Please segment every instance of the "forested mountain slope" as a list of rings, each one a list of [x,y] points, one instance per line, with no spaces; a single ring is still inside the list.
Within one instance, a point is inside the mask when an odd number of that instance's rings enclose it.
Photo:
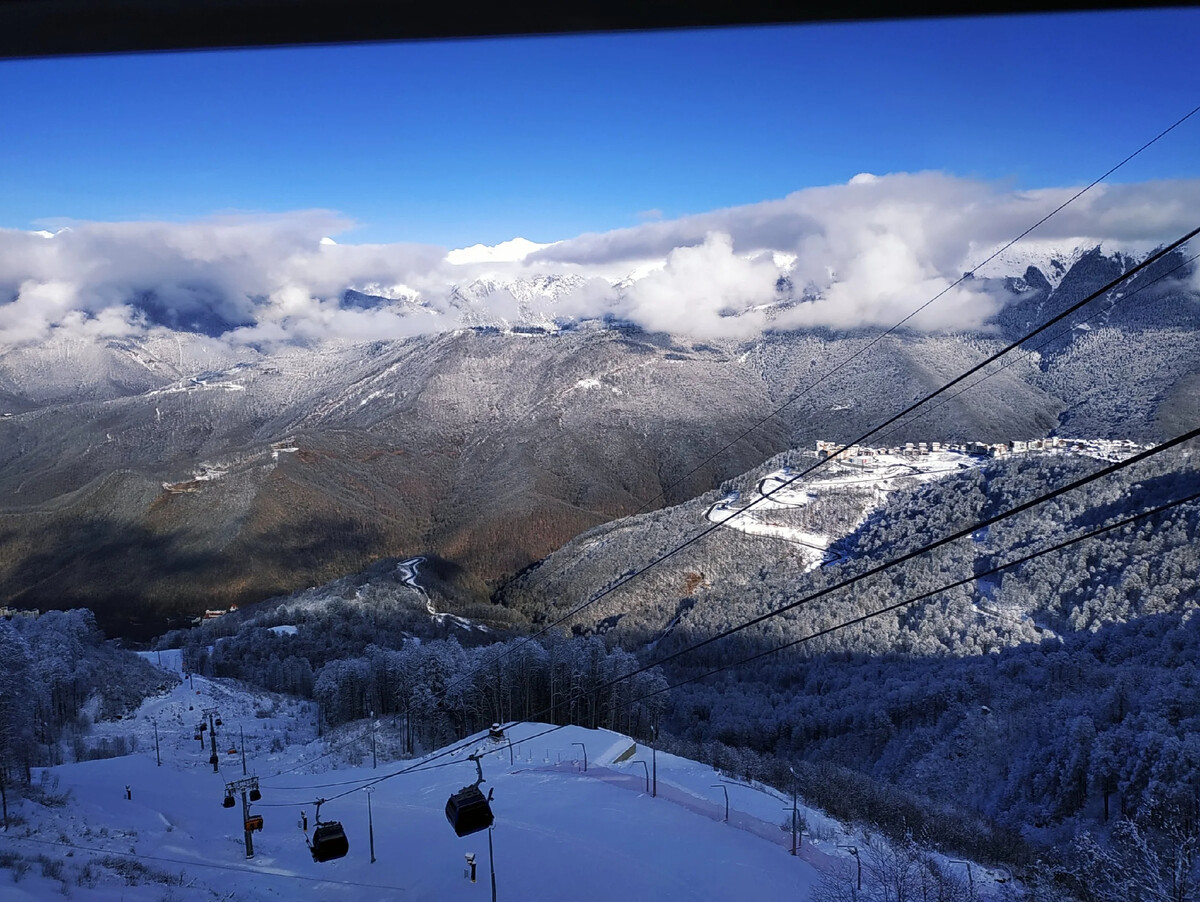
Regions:
[[[849,441],[994,352],[1038,319],[1062,309],[1133,263],[1126,254],[1080,253],[1049,280],[1035,268],[991,286],[1009,298],[992,324],[974,334],[787,331],[748,340],[695,340],[642,331],[631,324],[565,320],[537,325],[490,325],[485,299],[469,303],[471,329],[394,341],[314,343],[308,347],[236,345],[212,335],[159,328],[122,340],[55,339],[0,352],[0,601],[32,609],[89,605],[110,634],[149,637],[175,619],[323,583],[382,558],[434,554],[460,568],[463,593],[454,603],[476,602],[580,533],[647,507],[683,502],[789,448],[811,448],[816,438]],[[986,373],[969,394],[950,394],[890,435],[886,441],[1003,440],[1057,434],[1157,440],[1198,416],[1197,296],[1185,266],[1162,279],[1150,270]],[[804,299],[774,298],[781,310]],[[370,305],[366,295],[343,302]]]

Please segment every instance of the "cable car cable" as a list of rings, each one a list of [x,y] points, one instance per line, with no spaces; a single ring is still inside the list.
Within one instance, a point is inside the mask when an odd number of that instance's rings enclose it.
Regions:
[[[1113,464],[1058,488],[929,543],[839,582],[714,634],[631,672],[597,687],[594,691],[602,691],[623,680],[639,674],[757,624],[888,570],[905,562],[971,535],[977,531],[1021,513],[1199,437],[1200,431],[1198,427],[1131,457]]]
[[[1143,290],[1152,286],[1200,258],[1200,254],[1195,254],[1177,264],[1151,281],[1139,286],[1134,291],[1115,299],[1109,308],[1098,309],[1064,329],[1053,333],[1029,349],[1023,349],[1020,356],[1016,356],[974,382],[930,408],[916,414],[904,423],[895,426],[879,438],[885,438],[940,409],[953,400],[987,380],[1009,368],[1028,359],[1055,340],[1068,334],[1083,325],[1110,311],[1120,304],[1134,297]]]
[[[457,760],[435,765],[430,764],[440,759],[478,745],[485,740],[473,738],[460,742],[456,745],[437,752],[416,763],[391,773],[358,781],[347,781],[347,783],[359,783],[355,788],[326,798],[323,802],[330,802],[343,798],[356,792],[367,786],[372,786],[398,776],[446,767],[462,765],[463,761]],[[504,745],[524,743],[564,728],[566,725],[557,725],[525,737],[511,740]],[[260,807],[293,807],[303,804],[311,804],[311,798],[301,802],[289,803],[260,803]],[[510,724],[514,726],[532,721],[521,721]],[[301,789],[321,788],[314,786]]]
[[[1145,510],[1137,514],[1073,537],[1056,544],[1022,556],[927,592],[822,629],[814,633],[731,663],[724,664],[697,676],[690,677],[630,700],[630,705],[654,696],[704,679],[726,670],[741,666],[839,630],[929,599],[936,595],[996,574],[1045,555],[1059,551],[1107,532],[1122,528],[1179,506],[1200,500],[1200,491],[1186,497]]]
[[[767,423],[828,378],[858,357],[875,344],[896,330],[961,283],[974,276],[982,268],[1114,173],[1200,111],[1199,105],[1188,112],[1100,176],[1016,236],[934,296],[913,310],[892,326],[834,367],[824,373],[804,389],[710,455],[637,510],[631,516],[644,512],[652,504],[664,496],[667,489],[673,488]]]
[[[265,877],[325,884],[331,884],[388,890],[394,892],[403,891],[403,887],[344,880],[335,878],[311,876],[211,863],[199,860],[179,859],[124,851],[116,849],[104,849],[80,845],[76,843],[53,840],[41,840],[25,836],[10,836],[0,833],[0,837],[18,842],[26,842],[67,848],[109,856],[228,871],[246,874],[261,878]]]
[[[743,514],[832,461],[848,448],[862,443],[981,370],[1030,339],[1043,332],[1181,246],[1200,233],[1197,227],[1151,255],[1140,263],[983,360],[852,441],[837,451],[755,499],[723,520],[712,523],[698,533],[617,580],[582,603],[504,651],[452,681],[441,691],[440,696],[465,682],[479,672],[553,629],[692,545],[738,516]]]
[[[969,536],[982,529],[1034,508],[1046,502],[1200,437],[1200,426],[1150,449],[1110,465],[1061,487],[1057,488],[932,542],[784,605],[728,628],[690,645],[575,695],[575,700],[607,690],[618,684],[750,627],[884,572],[918,556]],[[548,707],[517,723],[528,723],[545,713],[552,711],[554,707]]]

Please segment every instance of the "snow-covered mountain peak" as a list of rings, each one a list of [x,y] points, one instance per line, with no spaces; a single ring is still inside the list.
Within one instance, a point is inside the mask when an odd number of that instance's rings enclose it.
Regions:
[[[552,245],[554,243],[540,244],[521,237],[517,237],[493,246],[478,244],[464,248],[452,250],[446,255],[446,262],[457,265],[480,263],[520,262],[532,253]]]

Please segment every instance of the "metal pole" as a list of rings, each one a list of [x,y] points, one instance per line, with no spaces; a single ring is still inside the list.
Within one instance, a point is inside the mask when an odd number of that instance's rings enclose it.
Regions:
[[[254,854],[253,849],[252,832],[249,828],[249,808],[246,789],[242,787],[241,796],[243,812],[244,829],[246,857],[248,859],[253,858]]]
[[[794,769],[788,768],[791,770],[793,778],[792,785],[793,804],[792,809],[792,848],[791,853],[793,856],[797,855],[798,844],[797,841],[797,816],[798,812],[797,805],[797,789]]]
[[[653,745],[651,746],[653,775],[652,786],[652,797],[656,797],[657,793],[657,766],[656,757],[657,735],[657,720],[658,716],[656,712],[654,722],[651,726]]]
[[[493,827],[489,827],[488,831],[489,847],[489,864],[491,875],[491,884],[492,902],[496,902],[497,896],[493,846],[492,837]]]
[[[215,774],[219,772],[219,756],[217,752],[216,741],[216,730],[213,713],[209,713],[209,720],[212,762]]]
[[[161,767],[161,761],[159,739],[156,720],[152,720],[154,731],[156,754],[156,766]]]
[[[239,730],[241,746],[241,752],[243,771],[244,777],[247,773],[247,768],[244,738],[244,728],[239,725]]]
[[[583,742],[573,742],[572,745],[579,745],[583,749],[584,765],[584,772],[586,773],[588,769],[588,764],[586,748]]]
[[[371,743],[372,749],[373,769],[377,768],[376,746],[375,731],[375,716],[373,710],[370,712],[371,722]]]
[[[712,788],[721,788],[724,794],[725,812],[724,821],[728,823],[729,817],[729,801],[727,787],[723,784],[712,784]]]
[[[376,862],[374,850],[373,825],[373,821],[371,803],[371,794],[374,788],[373,786],[367,786],[363,788],[367,792],[369,828],[370,860],[372,864]]]

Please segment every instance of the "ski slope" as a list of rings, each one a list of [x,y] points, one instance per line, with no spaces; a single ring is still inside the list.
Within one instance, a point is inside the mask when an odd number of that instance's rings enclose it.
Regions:
[[[835,461],[822,468],[819,475],[800,480],[790,466],[771,472],[759,480],[754,490],[746,495],[733,493],[710,506],[704,514],[706,520],[749,535],[782,540],[793,544],[806,559],[805,569],[811,569],[840,559],[829,547],[858,527],[871,512],[884,504],[890,494],[905,487],[984,465],[985,459],[951,451],[936,451],[915,456],[881,453]],[[855,515],[844,520],[837,534],[815,532],[796,524],[804,522],[804,508],[824,497],[841,493],[855,508]]]
[[[375,900],[491,899],[488,832],[458,838],[444,816],[447,797],[476,778],[472,752],[481,755],[485,791],[494,791],[492,842],[498,899],[601,901],[614,900],[807,900],[825,872],[852,873],[849,846],[865,847],[867,838],[799,801],[798,816],[803,827],[797,856],[792,856],[791,801],[772,789],[731,780],[703,764],[646,748],[613,731],[531,724],[510,725],[502,742],[482,733],[417,760],[396,760],[399,736],[386,717],[374,725],[378,766],[372,766],[370,722],[351,723],[318,739],[312,703],[250,690],[236,681],[190,677],[122,721],[94,724],[89,743],[123,736],[137,751],[118,757],[34,770],[35,799],[9,800],[11,829],[0,832],[0,902],[30,902],[65,898],[101,902],[327,900],[353,896]],[[325,798],[321,818],[341,822],[351,845],[347,856],[320,865],[312,860],[299,820],[306,815],[311,836],[317,798]],[[227,781],[243,779],[243,746],[247,776],[258,776],[262,798],[249,809],[264,818],[264,829],[253,834],[253,858],[246,858],[241,806],[222,807]],[[220,716],[218,773],[211,767],[209,730],[196,742],[195,725],[207,711]],[[974,865],[979,899],[994,899],[999,875]],[[181,673],[180,651],[142,653],[165,670]],[[468,880],[467,854],[476,855],[476,883]]]
[[[332,765],[338,754],[321,758],[324,742],[302,742],[307,706],[280,704],[272,717],[254,717],[268,705],[233,683],[195,678],[146,703],[134,718],[102,729],[136,731],[138,752],[122,757],[65,765],[34,772],[60,801],[9,805],[21,822],[0,835],[0,854],[21,856],[29,864],[19,880],[0,870],[0,900],[7,902],[68,898],[113,902],[176,900],[326,900],[354,893],[379,900],[490,899],[487,832],[458,839],[443,814],[448,795],[476,778],[469,752],[484,749],[485,790],[494,790],[494,850],[498,899],[594,900],[627,899],[725,900],[742,897],[752,885],[756,899],[804,899],[820,877],[814,866],[825,856],[808,841],[799,857],[791,856],[784,803],[774,794],[730,783],[731,824],[725,824],[720,776],[708,767],[667,754],[657,754],[658,798],[648,795],[642,761],[653,763],[649,749],[640,749],[617,764],[633,740],[607,731],[525,724],[510,728],[511,747],[480,735],[456,753],[431,760],[431,769],[398,775],[417,762],[382,760],[373,770],[364,725],[355,725],[332,742],[352,742],[363,765]],[[250,809],[264,817],[264,830],[253,834],[254,858],[245,858],[241,806],[222,808],[226,781],[242,778],[241,755],[227,752],[245,734],[248,773],[259,777],[263,798]],[[323,820],[341,820],[351,845],[347,857],[319,865],[312,860],[298,822],[304,811],[313,827],[313,799],[347,793],[321,807]],[[209,741],[202,750],[189,725],[209,707],[220,707],[220,774],[209,764]],[[370,801],[376,862],[370,862],[367,794],[358,786],[393,773],[375,787]],[[298,741],[272,754],[269,738],[286,730]],[[477,884],[466,878],[466,853],[477,855]],[[162,766],[156,766],[151,716],[158,722]],[[164,667],[178,666],[177,656],[164,655]]]

